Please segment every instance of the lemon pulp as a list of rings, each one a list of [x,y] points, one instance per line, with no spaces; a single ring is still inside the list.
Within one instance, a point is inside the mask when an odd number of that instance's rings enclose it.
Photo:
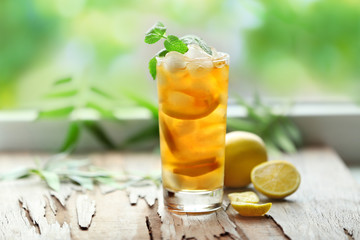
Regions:
[[[259,165],[254,168],[251,173],[251,180],[256,190],[268,197],[277,199],[284,198],[295,192],[298,188],[300,184],[301,180],[300,175],[295,166],[290,163],[286,161],[278,160],[267,162]]]

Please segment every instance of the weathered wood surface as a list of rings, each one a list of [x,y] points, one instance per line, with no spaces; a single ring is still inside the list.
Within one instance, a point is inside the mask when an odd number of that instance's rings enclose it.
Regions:
[[[95,201],[91,199],[86,195],[81,195],[77,197],[76,206],[78,222],[79,226],[83,229],[88,229],[91,223],[92,218],[95,213]]]
[[[132,187],[122,191],[100,187],[90,192],[84,192],[70,184],[63,185],[59,192],[49,191],[43,183],[36,179],[29,179],[10,182],[0,182],[0,239],[213,239],[217,238],[224,239],[360,239],[360,189],[343,163],[333,151],[327,148],[314,148],[301,151],[297,154],[283,157],[296,165],[302,175],[302,182],[298,191],[284,201],[272,201],[274,205],[266,217],[241,217],[234,211],[225,197],[222,209],[210,214],[195,215],[187,214],[177,215],[170,212],[163,206],[161,191],[154,185],[138,187]],[[131,154],[108,153],[104,154],[91,154],[91,158],[96,165],[114,170],[135,170],[147,172],[160,169],[160,161],[158,156],[149,154]],[[10,154],[0,153],[0,172],[22,165],[31,165],[34,155],[14,153]],[[262,196],[261,201],[271,201]],[[231,190],[226,192],[239,191],[246,189]]]

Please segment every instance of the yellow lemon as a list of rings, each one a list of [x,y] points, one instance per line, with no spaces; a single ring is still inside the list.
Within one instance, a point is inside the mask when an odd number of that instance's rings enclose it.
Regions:
[[[232,206],[240,215],[245,216],[262,216],[267,213],[270,209],[272,205],[272,203],[258,204],[250,203],[236,202],[232,202],[231,204]]]
[[[231,202],[236,202],[253,203],[257,203],[259,202],[259,198],[256,193],[255,193],[251,191],[245,191],[247,192],[236,193],[232,193],[228,194],[228,196]]]
[[[265,145],[261,138],[253,133],[240,131],[234,131],[226,134],[225,159],[225,174],[224,183],[226,187],[242,187],[246,186],[251,183],[250,174],[252,169],[257,165],[266,161],[267,161],[267,154],[266,150]]]
[[[280,160],[270,161],[259,165],[254,168],[251,173],[251,180],[256,190],[268,197],[276,199],[284,198],[295,192],[298,188],[300,184],[301,180],[300,175],[295,166],[288,162]]]

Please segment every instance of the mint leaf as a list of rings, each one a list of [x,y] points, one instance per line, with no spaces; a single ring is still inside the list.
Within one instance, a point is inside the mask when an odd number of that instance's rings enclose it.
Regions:
[[[177,37],[173,35],[169,35],[166,40],[165,39],[164,45],[166,49],[166,50],[171,51],[176,51],[183,54],[187,52],[188,50],[188,48],[186,44],[181,40]]]
[[[116,147],[116,146],[109,137],[105,131],[96,121],[87,120],[82,122],[83,125],[88,131],[90,133],[105,147],[109,149],[115,149]]]
[[[148,67],[151,75],[154,81],[156,79],[157,69],[156,71],[157,61],[156,56],[152,58],[149,62],[149,63]]]
[[[113,111],[102,106],[94,102],[90,101],[88,102],[87,102],[85,106],[88,108],[94,109],[96,111],[101,114],[102,117],[109,119],[113,119],[114,117]]]
[[[60,179],[58,175],[56,173],[40,169],[30,169],[29,172],[39,176],[46,182],[49,187],[56,191],[58,191],[60,188]]]
[[[72,97],[78,94],[78,90],[76,89],[72,90],[65,91],[57,92],[56,92],[48,94],[44,97],[48,98],[59,98]]]
[[[0,174],[0,180],[13,180],[28,176],[26,175],[29,175],[29,169],[24,167],[22,167],[17,169],[16,169],[6,173]]]
[[[117,189],[122,189],[127,188],[125,187],[129,184],[125,184],[127,183],[120,185],[120,184],[116,182],[116,180],[110,177],[95,177],[95,180],[100,183],[106,185],[113,187]]]
[[[162,50],[159,52],[158,52],[156,56],[163,57],[169,52],[168,50],[164,49]]]
[[[95,93],[105,98],[112,100],[113,98],[110,94],[101,89],[100,89],[97,87],[92,86],[91,88],[90,86],[90,90]]]
[[[210,47],[200,38],[196,36],[192,35],[187,35],[181,38],[181,40],[187,45],[192,44],[196,44],[200,46],[204,51],[210,55],[212,55],[212,52]]]
[[[41,173],[44,179],[49,187],[56,191],[59,191],[60,189],[60,181],[59,177],[56,173],[43,170]]]
[[[126,96],[136,103],[137,105],[145,108],[149,110],[151,113],[154,119],[157,119],[158,117],[158,108],[156,103],[155,105],[152,101],[145,98],[143,96],[132,93],[126,93]]]
[[[74,106],[67,106],[69,107],[58,108],[60,109],[48,110],[40,111],[38,115],[38,118],[54,118],[67,117],[72,113],[75,108]]]
[[[145,35],[145,43],[151,44],[155,43],[161,39],[161,38],[165,38],[164,35],[166,31],[166,28],[163,23],[159,22],[158,22],[148,30]]]
[[[71,82],[72,80],[72,78],[70,77],[66,78],[65,78],[55,81],[53,85],[56,86],[56,85],[60,85]]]
[[[67,177],[73,181],[79,184],[80,185],[84,188],[88,190],[92,190],[93,188],[93,179],[91,178],[85,177],[74,175],[70,175]]]
[[[75,149],[76,145],[77,145],[80,135],[81,132],[80,127],[78,122],[71,122],[68,128],[66,137],[64,141],[60,150],[60,152],[70,152]]]
[[[149,63],[148,67],[151,75],[154,81],[156,79],[157,69],[156,71],[157,61],[156,57],[158,56],[160,57],[164,57],[169,51],[165,49],[164,49],[160,51],[149,61]]]

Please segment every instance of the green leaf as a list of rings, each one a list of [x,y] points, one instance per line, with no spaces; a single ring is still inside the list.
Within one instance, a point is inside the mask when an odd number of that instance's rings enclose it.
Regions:
[[[55,118],[68,117],[72,112],[75,108],[74,106],[67,106],[69,107],[65,107],[52,110],[48,110],[40,111],[38,115],[38,118]]]
[[[90,164],[90,160],[86,159],[73,160],[57,159],[53,159],[55,160],[51,160],[47,161],[44,167],[45,170],[49,171],[53,171],[59,173],[63,173],[61,172],[65,170],[61,170],[63,169],[70,170],[70,171],[76,169],[87,166]]]
[[[151,44],[155,43],[161,39],[162,38],[164,38],[164,35],[166,31],[166,28],[163,23],[159,22],[158,22],[154,25],[146,32],[145,37],[145,43]]]
[[[151,59],[148,64],[149,71],[154,81],[156,79],[157,71],[156,66],[157,68],[157,61],[156,56],[152,58]]]
[[[69,153],[65,152],[60,152],[48,158],[43,166],[43,169],[50,171],[54,168],[61,167],[63,166],[64,162],[65,162],[67,157],[68,157]]]
[[[72,152],[75,148],[78,142],[80,134],[80,127],[78,122],[71,122],[68,128],[66,137],[63,143],[61,149],[60,147],[60,152]]]
[[[283,122],[283,126],[290,137],[294,142],[297,145],[301,145],[302,143],[302,138],[301,133],[299,129],[294,123],[293,121],[292,121],[288,118],[284,118],[282,124]]]
[[[126,96],[132,100],[139,106],[140,106],[144,107],[150,111],[154,119],[157,119],[158,117],[158,109],[157,105],[154,104],[150,101],[132,93],[126,93]]]
[[[0,180],[13,180],[25,177],[28,175],[29,175],[29,168],[21,167],[20,168],[10,171],[9,172],[0,174]]]
[[[59,177],[56,173],[44,170],[43,170],[39,172],[41,173],[41,174],[49,187],[56,191],[59,191],[60,189],[60,181]]]
[[[100,113],[102,117],[107,117],[105,118],[113,119],[115,118],[113,112],[110,110],[106,109],[103,107],[93,102],[87,102],[85,106],[89,108],[91,108],[95,110]]]
[[[276,144],[278,146],[283,150],[288,153],[292,153],[296,152],[296,148],[292,141],[290,140],[285,131],[281,125],[277,125],[276,127],[273,127],[274,141]]]
[[[108,99],[112,100],[113,98],[111,95],[104,91],[96,87],[92,86],[91,88],[90,86],[90,90],[95,93],[99,95]]]
[[[240,119],[236,119],[230,118],[228,119],[227,120],[227,126],[232,129],[234,130],[247,131],[251,132],[256,133],[257,127],[253,122],[246,120]]]
[[[268,153],[268,159],[271,158],[277,158],[281,157],[281,152],[277,146],[275,145],[271,139],[263,139],[265,143],[266,148]]]
[[[83,125],[95,138],[107,148],[110,149],[115,149],[116,147],[115,145],[98,123],[97,123],[94,121],[83,121]]]
[[[148,65],[149,71],[154,81],[156,79],[157,71],[156,66],[157,68],[157,61],[156,57],[158,56],[160,57],[164,57],[169,51],[165,49],[164,49],[160,51],[151,59],[150,60]]]
[[[72,97],[78,94],[78,90],[67,90],[69,91],[56,92],[47,94],[45,97],[48,98],[61,98]]]
[[[58,80],[53,83],[54,86],[60,85],[68,83],[72,81],[72,77],[68,77],[66,78],[65,78]]]
[[[124,148],[133,144],[149,140],[155,139],[159,137],[159,130],[158,123],[156,120],[156,122],[132,135],[125,140],[122,145]]]
[[[78,169],[62,170],[61,169],[56,171],[57,174],[68,176],[78,176],[87,178],[102,177],[108,177],[110,174],[106,172],[102,171],[96,171],[92,172],[87,170],[76,170]]]
[[[256,107],[263,106],[260,95],[258,91],[257,90],[254,94],[254,106]]]
[[[210,47],[200,38],[196,36],[192,35],[187,35],[181,38],[181,39],[186,45],[193,44],[197,44],[201,48],[207,53],[210,55],[212,55],[212,51]]]
[[[176,51],[183,54],[187,52],[188,50],[188,48],[186,44],[181,40],[177,37],[173,35],[169,35],[165,41],[164,40],[164,45],[166,49],[166,50],[171,51]]]
[[[259,124],[266,124],[269,122],[271,115],[268,114],[264,115],[265,112],[262,110],[263,106],[261,105],[262,106],[255,105],[253,106],[249,104],[243,99],[239,96],[237,96],[236,99],[237,103],[246,108],[247,113],[247,117],[251,120],[258,123]]]
[[[113,187],[120,190],[125,188],[129,185],[127,184],[122,184],[122,185],[118,183],[115,179],[108,177],[96,177],[95,180],[100,183],[106,185]]]
[[[80,185],[84,188],[88,190],[93,190],[93,184],[94,186],[92,178],[83,177],[74,175],[71,175],[67,177]]]
[[[169,52],[168,50],[164,49],[160,51],[156,54],[156,56],[163,57]]]
[[[79,160],[68,160],[64,161],[64,164],[66,168],[71,170],[73,169],[77,169],[82,167],[89,166],[90,164],[90,160],[88,159],[81,159]]]
[[[274,111],[271,107],[264,104],[260,99],[260,95],[256,93],[252,104],[249,104],[241,98],[242,97],[237,96],[237,100],[239,104],[245,107],[247,111],[247,116],[246,121],[250,122],[253,126],[247,124],[242,122],[238,123],[236,121],[228,120],[228,126],[238,129],[253,132],[259,135],[271,148],[275,149],[279,152],[281,150],[285,152],[292,153],[296,151],[296,146],[301,144],[301,134],[296,126],[288,117],[283,114],[278,113]]]

